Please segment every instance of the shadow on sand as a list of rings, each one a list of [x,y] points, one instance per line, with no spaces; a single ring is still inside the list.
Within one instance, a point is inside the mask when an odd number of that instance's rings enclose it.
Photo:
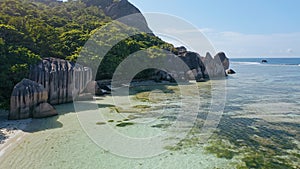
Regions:
[[[62,116],[69,113],[75,113],[74,107],[73,103],[67,103],[69,104],[64,104],[55,106],[58,112],[58,114],[59,115],[46,118],[38,119],[32,119],[31,123],[29,123],[29,124],[23,131],[27,132],[32,133],[40,131],[52,129],[64,127],[62,123],[58,121],[59,116]]]

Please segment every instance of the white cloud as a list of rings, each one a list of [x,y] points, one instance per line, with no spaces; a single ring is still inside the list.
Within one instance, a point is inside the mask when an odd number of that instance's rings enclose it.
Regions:
[[[200,44],[201,43],[197,37],[191,35],[201,33],[210,41],[215,48],[215,52],[223,51],[230,57],[292,57],[296,56],[300,57],[300,32],[283,34],[245,34],[237,32],[219,32],[210,28],[194,29],[178,30],[174,28],[166,30],[164,31],[174,35],[188,36],[189,43],[199,44],[195,47],[189,50],[194,50],[198,52],[203,56],[208,51],[204,51]],[[181,40],[162,37],[165,40],[175,45],[176,46],[185,45],[186,38]]]
[[[223,32],[211,31],[209,32],[203,32],[212,43],[215,47],[217,51],[222,51],[226,52],[229,57],[258,57],[262,56],[265,57],[289,57],[300,56],[300,32],[293,33],[279,34],[246,34],[235,32]]]
[[[289,49],[291,48],[287,49],[287,53],[292,54],[293,53],[293,49]]]
[[[201,28],[203,29],[198,29],[200,32],[205,33],[209,33],[214,32],[214,29],[208,28]]]
[[[222,32],[208,28],[203,28],[199,29],[193,25],[178,17],[159,13],[152,13],[144,15],[151,29],[156,34],[165,40],[178,46],[182,45],[186,46],[190,50],[195,51],[199,53],[203,56],[206,52],[210,52],[213,56],[217,52],[222,51],[226,53],[228,57],[289,57],[296,56],[300,57],[300,32],[277,34],[249,34],[237,32],[229,32],[231,31]]]

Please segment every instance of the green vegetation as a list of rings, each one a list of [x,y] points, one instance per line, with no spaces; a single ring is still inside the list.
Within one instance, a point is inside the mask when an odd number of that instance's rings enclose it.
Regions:
[[[120,107],[110,107],[111,113],[140,113],[140,111],[139,110],[131,109],[124,109]]]
[[[120,113],[120,108],[114,107],[109,107],[111,111],[111,113],[117,112],[115,113]]]
[[[142,110],[147,109],[152,108],[150,107],[152,106],[144,105],[137,105],[132,107],[138,109],[144,109]]]
[[[96,125],[105,125],[107,123],[105,122],[97,122]]]
[[[127,117],[129,120],[133,120],[138,118],[139,117],[134,115],[130,115]]]
[[[157,128],[167,128],[171,126],[171,124],[155,124],[157,125],[153,125],[150,127]]]
[[[219,140],[211,142],[209,146],[205,147],[205,150],[210,153],[216,154],[217,157],[220,158],[232,159],[234,156],[235,155],[237,154],[234,149],[234,146],[233,146],[228,143],[227,143],[223,140]]]
[[[130,122],[122,122],[116,125],[118,127],[124,127],[134,125],[134,123]]]
[[[98,108],[110,108],[115,107],[115,105],[107,104],[98,104]]]
[[[150,102],[150,98],[149,97],[151,93],[152,92],[143,92],[136,94],[136,97],[135,95],[136,99],[137,99],[143,102]]]
[[[106,16],[103,9],[98,6],[104,7],[108,5],[106,1],[81,0],[64,2],[53,0],[2,0],[0,3],[0,43],[1,69],[0,76],[1,80],[0,89],[0,107],[4,108],[8,108],[10,95],[14,86],[22,79],[28,77],[28,72],[31,65],[46,57],[54,57],[76,61],[81,51],[82,53],[83,46],[90,37],[100,28],[105,30],[105,25],[112,20],[109,16]],[[114,29],[108,29],[106,34],[101,34],[99,38],[107,40],[103,42],[96,41],[99,46],[107,46],[109,42],[117,39],[120,40],[106,55],[97,73],[97,79],[111,78],[114,71],[121,61],[130,54],[140,50],[149,48],[174,50],[173,46],[150,34],[142,33],[119,22]],[[128,32],[135,31],[137,35],[124,39],[123,31]],[[88,59],[93,62],[102,58],[98,56],[94,56]],[[140,75],[147,76],[147,72]]]
[[[193,147],[201,147],[208,153],[214,154],[217,158],[234,159],[241,162],[234,162],[235,167],[239,169],[257,168],[261,169],[270,168],[288,168],[295,169],[300,165],[299,148],[294,142],[293,138],[298,139],[298,135],[293,134],[294,131],[299,131],[299,125],[291,123],[270,123],[264,122],[264,127],[258,124],[263,122],[257,119],[237,118],[232,118],[228,116],[224,116],[219,124],[218,129],[209,140],[208,144],[204,145],[201,142],[201,120],[196,121],[194,128],[192,128],[186,138],[175,145],[165,147],[165,149],[172,151],[177,151]]]

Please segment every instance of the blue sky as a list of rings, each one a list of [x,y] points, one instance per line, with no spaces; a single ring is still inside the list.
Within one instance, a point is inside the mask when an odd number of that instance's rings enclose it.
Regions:
[[[169,14],[180,17],[196,26],[211,42],[217,50],[226,52],[229,57],[291,57],[300,56],[300,0],[241,0],[191,0],[187,1],[177,0],[128,0],[138,7],[141,11],[146,13],[151,12],[155,12]]]

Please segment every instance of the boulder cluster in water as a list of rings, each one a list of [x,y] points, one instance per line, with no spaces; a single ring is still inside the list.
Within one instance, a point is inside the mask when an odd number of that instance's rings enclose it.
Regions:
[[[157,71],[156,76],[156,81],[165,80],[171,81],[174,80],[174,76],[176,79],[189,80],[195,80],[199,82],[204,81],[209,79],[220,78],[227,76],[227,74],[229,67],[229,60],[226,56],[225,53],[221,52],[212,57],[210,53],[207,53],[205,57],[201,57],[198,53],[189,51],[184,47],[182,47],[184,46],[176,48],[178,52],[174,53],[174,54],[182,60],[188,66],[189,70],[185,72],[180,72],[166,73],[169,71],[165,70],[165,71],[161,70]]]

